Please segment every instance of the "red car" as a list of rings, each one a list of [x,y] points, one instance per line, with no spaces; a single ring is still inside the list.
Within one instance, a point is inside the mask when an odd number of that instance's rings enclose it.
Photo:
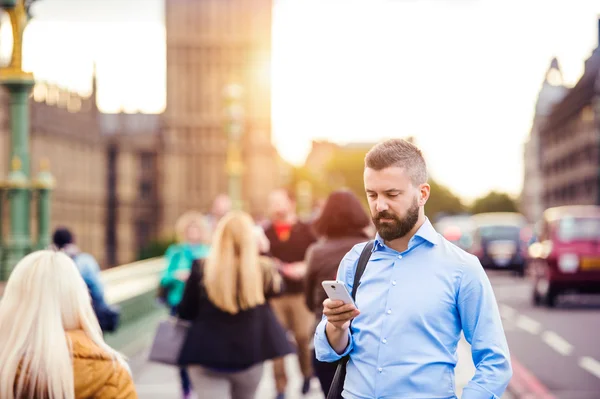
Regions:
[[[580,293],[600,293],[600,206],[585,206],[566,206],[547,209],[544,214],[538,241],[529,247],[529,265],[534,279],[533,290],[533,301],[535,305],[543,304],[554,308],[558,294],[569,292]]]

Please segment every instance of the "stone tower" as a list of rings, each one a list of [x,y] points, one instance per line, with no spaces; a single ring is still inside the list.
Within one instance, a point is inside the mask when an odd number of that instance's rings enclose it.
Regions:
[[[164,145],[161,163],[162,167],[160,182],[164,208],[163,231],[169,231],[177,217],[188,209],[208,210],[214,197],[227,191],[226,157],[227,147],[224,112],[225,103],[224,92],[227,85],[236,84],[243,88],[242,103],[244,110],[243,146],[243,197],[245,209],[253,213],[263,211],[268,193],[277,183],[277,154],[271,142],[271,97],[270,76],[272,0],[165,0],[167,43],[167,106],[164,116],[162,138]]]

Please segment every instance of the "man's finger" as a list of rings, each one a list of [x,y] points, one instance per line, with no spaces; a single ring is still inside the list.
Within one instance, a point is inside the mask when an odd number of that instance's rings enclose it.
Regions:
[[[360,313],[356,310],[352,310],[354,311],[345,312],[340,314],[326,315],[328,321],[331,322],[343,322],[348,321],[352,319],[358,315]]]
[[[344,304],[344,305],[337,307],[334,308],[324,307],[324,312],[330,312],[334,314],[348,312],[354,310],[356,310],[356,307],[352,304]]]
[[[332,309],[336,309],[342,306],[344,306],[344,302],[340,300],[332,300],[328,298],[323,303],[323,307],[325,308]]]
[[[343,301],[339,300],[335,300],[327,299],[323,302],[324,308],[334,309],[338,309],[340,311],[347,311],[356,307],[352,304],[345,304]]]

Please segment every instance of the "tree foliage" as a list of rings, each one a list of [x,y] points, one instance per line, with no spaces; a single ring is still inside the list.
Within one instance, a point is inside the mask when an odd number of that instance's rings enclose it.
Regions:
[[[425,211],[428,217],[434,222],[440,214],[453,215],[463,213],[467,210],[465,205],[462,203],[461,199],[457,196],[448,188],[442,185],[430,178],[429,183],[431,187],[431,192],[430,197],[425,207]]]
[[[471,213],[500,212],[518,212],[518,208],[516,202],[508,194],[492,191],[486,195],[475,200],[475,201],[471,207]]]
[[[299,181],[307,181],[311,183],[313,198],[325,198],[328,194],[337,189],[346,188],[354,192],[365,206],[367,206],[363,177],[364,165],[364,158],[368,149],[362,148],[344,148],[333,152],[329,160],[321,170],[312,172],[304,167],[294,168],[288,188],[294,190]],[[431,191],[431,196],[425,208],[427,214],[433,221],[440,214],[459,214],[467,210],[459,198],[446,187],[430,179]]]

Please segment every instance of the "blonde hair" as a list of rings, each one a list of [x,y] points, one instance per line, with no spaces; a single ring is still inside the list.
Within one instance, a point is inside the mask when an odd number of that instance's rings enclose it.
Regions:
[[[186,241],[187,230],[190,225],[195,224],[199,226],[207,236],[209,229],[208,223],[205,216],[200,212],[191,210],[185,213],[178,218],[176,222],[175,227],[176,238],[179,243],[182,243]]]
[[[1,399],[31,398],[74,399],[74,382],[71,345],[65,333],[70,330],[82,330],[98,346],[129,370],[124,358],[104,342],[101,330],[91,304],[91,299],[87,288],[73,260],[61,252],[42,250],[28,255],[19,262],[12,272],[5,288],[4,296],[0,302],[0,395]]]
[[[248,214],[240,211],[232,211],[224,216],[217,225],[211,251],[205,263],[203,284],[212,303],[223,311],[236,315],[241,310],[248,309],[265,303],[265,282],[264,269],[259,257],[258,245],[252,219]]]

